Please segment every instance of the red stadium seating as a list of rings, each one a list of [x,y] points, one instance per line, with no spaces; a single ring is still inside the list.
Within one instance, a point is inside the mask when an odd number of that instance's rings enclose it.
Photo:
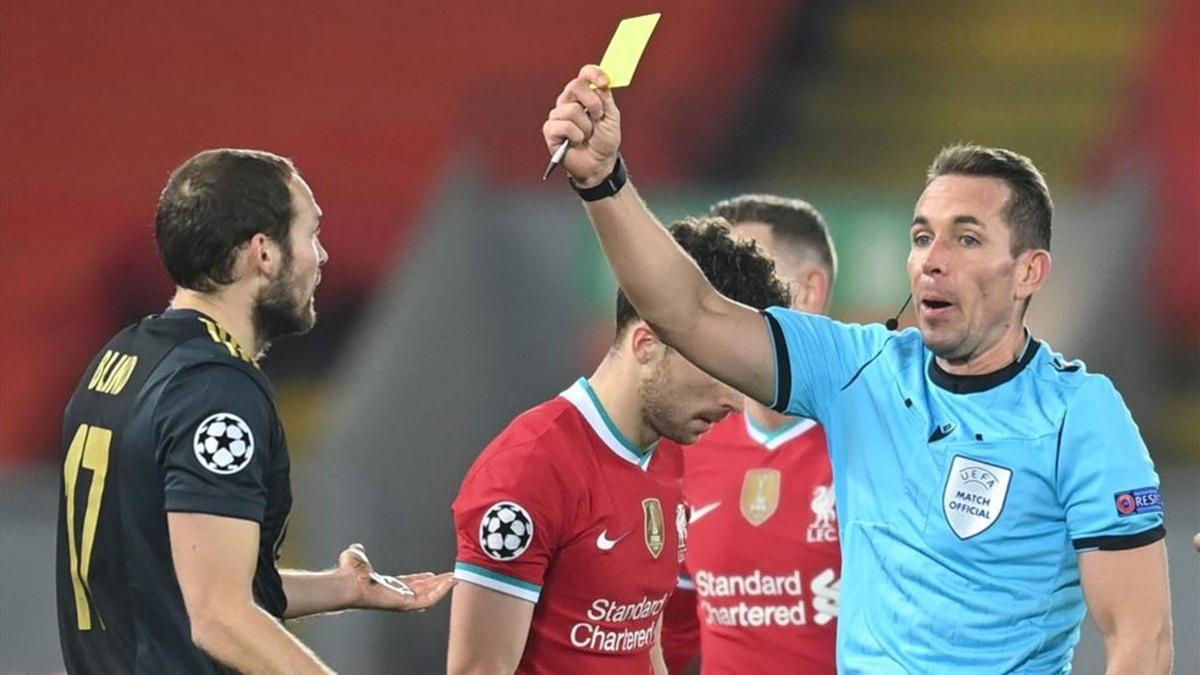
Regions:
[[[14,0],[2,6],[0,125],[2,137],[0,336],[4,349],[0,369],[0,465],[54,455],[59,413],[86,360],[120,324],[163,305],[172,290],[153,257],[153,201],[169,170],[199,148],[254,145],[294,156],[327,213],[324,238],[333,258],[321,299],[326,303],[365,292],[393,260],[450,158],[462,152],[480,152],[497,181],[534,186],[545,160],[538,127],[559,87],[585,61],[598,60],[619,18],[658,9],[665,14],[634,87],[621,94],[622,106],[638,111],[626,143],[638,149],[637,176],[662,181],[686,178],[734,118],[798,4],[777,0],[730,3],[714,0],[609,3],[592,6],[547,1],[493,4],[424,2],[284,2],[168,4],[146,0],[56,7],[31,0]]]

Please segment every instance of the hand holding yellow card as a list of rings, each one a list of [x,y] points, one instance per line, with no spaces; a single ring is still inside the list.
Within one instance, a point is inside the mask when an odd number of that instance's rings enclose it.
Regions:
[[[661,12],[624,19],[618,26],[599,65],[609,79],[609,89],[627,86],[631,83],[636,68],[648,42],[661,16]]]
[[[620,22],[611,40],[599,66],[609,80],[609,89],[628,86],[631,82],[637,66],[648,42],[661,16],[661,12],[624,19]],[[569,141],[565,139],[553,154],[542,176],[544,181],[561,162],[569,147]]]

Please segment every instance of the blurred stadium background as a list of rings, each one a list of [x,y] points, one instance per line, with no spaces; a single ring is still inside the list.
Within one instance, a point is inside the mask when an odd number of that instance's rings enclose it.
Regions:
[[[1190,541],[1200,524],[1200,5],[1196,0],[1014,0],[999,2],[764,0],[466,3],[411,1],[162,3],[145,0],[82,3],[6,0],[0,8],[0,220],[0,517],[0,674],[60,671],[52,584],[60,412],[88,359],[118,327],[164,307],[172,289],[155,256],[152,227],[155,199],[170,170],[199,148],[257,146],[292,156],[318,194],[331,260],[317,299],[322,321],[312,335],[278,344],[263,365],[276,384],[292,447],[296,502],[285,562],[308,567],[330,565],[343,545],[360,540],[386,570],[449,569],[455,554],[449,504],[473,456],[517,411],[553,395],[591,367],[610,339],[613,284],[580,208],[560,177],[542,185],[541,122],[563,83],[585,62],[598,60],[618,19],[658,9],[665,14],[632,88],[617,94],[626,120],[624,149],[641,191],[664,219],[703,211],[711,201],[743,191],[773,191],[810,200],[827,215],[842,258],[834,314],[853,321],[881,321],[903,301],[907,222],[927,164],[940,146],[959,139],[1006,146],[1031,155],[1048,176],[1057,204],[1052,281],[1031,307],[1035,334],[1116,380],[1159,461],[1169,513],[1178,673],[1200,673],[1197,558]],[[420,616],[347,615],[306,620],[297,629],[331,664],[348,672],[436,672],[444,667],[447,604]],[[1101,672],[1102,644],[1089,626],[1075,671]]]

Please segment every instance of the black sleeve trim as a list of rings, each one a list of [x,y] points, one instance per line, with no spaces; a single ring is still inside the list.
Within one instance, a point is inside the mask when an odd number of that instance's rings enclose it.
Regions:
[[[261,525],[264,521],[265,499],[258,499],[227,493],[216,494],[178,488],[165,490],[165,498],[164,507],[167,512],[181,512],[196,513],[254,521]]]
[[[1129,535],[1099,536],[1073,540],[1073,545],[1076,550],[1094,549],[1110,551],[1127,550],[1141,547],[1155,542],[1164,538],[1166,533],[1165,526],[1160,525],[1154,528],[1140,533]]]
[[[771,408],[779,413],[786,413],[791,397],[791,370],[786,341],[783,331],[776,318],[766,311],[761,311],[766,319],[772,335],[776,364],[776,385],[775,398]]]

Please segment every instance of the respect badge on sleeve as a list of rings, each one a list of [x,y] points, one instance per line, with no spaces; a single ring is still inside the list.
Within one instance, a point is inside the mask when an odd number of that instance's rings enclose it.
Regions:
[[[1138,489],[1119,492],[1114,495],[1116,509],[1119,517],[1125,517],[1147,513],[1158,513],[1163,511],[1163,506],[1158,487],[1146,487]]]

